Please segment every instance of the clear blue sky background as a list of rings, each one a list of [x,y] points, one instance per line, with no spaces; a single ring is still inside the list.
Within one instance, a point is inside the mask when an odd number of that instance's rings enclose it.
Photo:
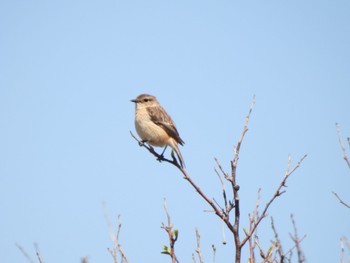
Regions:
[[[344,235],[350,237],[349,227],[350,211],[338,203],[330,191],[336,191],[346,200],[350,200],[350,174],[343,160],[334,122],[340,122],[344,136],[350,136],[349,106],[350,92],[350,1],[344,1],[103,1],[35,1],[3,0],[0,4],[0,208],[1,215],[0,250],[1,262],[27,262],[14,243],[21,244],[34,259],[33,243],[37,241],[46,263],[79,262],[82,256],[88,256],[89,262],[113,262],[106,248],[112,247],[102,209],[104,201],[114,222],[120,212],[123,222],[121,242],[131,262],[169,262],[168,258],[160,253],[162,244],[167,244],[167,236],[159,226],[166,221],[162,200],[166,196],[173,223],[181,231],[176,248],[181,262],[190,262],[196,246],[195,227],[200,231],[205,262],[212,260],[211,245],[217,246],[217,262],[233,262],[233,248],[230,233],[226,230],[227,246],[222,245],[222,224],[213,214],[204,212],[208,207],[174,168],[167,164],[159,163],[131,138],[129,131],[134,131],[134,105],[129,101],[141,93],[154,94],[173,117],[186,144],[182,149],[190,175],[209,196],[221,201],[221,187],[213,169],[216,156],[227,171],[253,95],[257,102],[251,117],[250,127],[242,147],[237,179],[241,187],[242,227],[248,227],[247,215],[254,207],[258,188],[262,186],[261,201],[263,205],[270,198],[283,176],[289,155],[296,161],[305,154],[309,156],[289,181],[287,192],[273,204],[269,214],[275,218],[277,228],[287,250],[292,246],[288,233],[293,231],[289,214],[294,213],[300,236],[308,234],[302,245],[308,262],[338,262],[340,257],[339,238]],[[258,233],[263,246],[267,249],[273,236],[268,218],[261,226]]]

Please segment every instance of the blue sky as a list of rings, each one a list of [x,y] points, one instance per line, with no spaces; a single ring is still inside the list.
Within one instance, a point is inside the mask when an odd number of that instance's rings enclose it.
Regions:
[[[287,192],[274,203],[270,210],[286,250],[292,245],[287,234],[293,230],[289,214],[294,214],[300,236],[308,235],[302,244],[308,262],[337,262],[340,257],[339,237],[350,235],[346,226],[350,218],[350,211],[338,203],[330,191],[335,191],[346,200],[350,200],[349,184],[350,177],[338,143],[335,122],[340,123],[344,137],[350,136],[349,106],[350,90],[350,3],[346,1],[73,1],[5,1],[0,2],[0,190],[1,227],[0,248],[3,262],[28,262],[14,245],[19,243],[35,259],[33,243],[38,243],[45,262],[79,262],[81,257],[88,256],[89,262],[113,262],[106,248],[112,247],[102,209],[105,202],[112,219],[122,214],[123,227],[120,240],[131,262],[169,262],[160,252],[168,237],[159,226],[166,221],[162,199],[166,197],[172,220],[181,233],[176,248],[181,262],[189,262],[196,247],[195,227],[201,232],[204,260],[210,262],[212,243],[217,247],[217,262],[232,262],[232,239],[226,230],[227,246],[222,245],[222,225],[213,214],[204,212],[208,207],[173,167],[156,161],[131,138],[129,131],[134,131],[134,105],[129,101],[141,93],[154,94],[172,116],[186,145],[181,149],[190,175],[210,197],[221,200],[220,184],[213,170],[216,156],[227,171],[252,98],[256,95],[256,103],[251,118],[250,127],[242,147],[238,172],[238,182],[241,187],[242,227],[248,227],[247,214],[253,210],[258,188],[262,187],[261,204],[267,202],[282,179],[290,154],[295,164],[305,153],[309,155],[289,181]],[[273,236],[268,219],[259,228],[260,241],[267,247]]]

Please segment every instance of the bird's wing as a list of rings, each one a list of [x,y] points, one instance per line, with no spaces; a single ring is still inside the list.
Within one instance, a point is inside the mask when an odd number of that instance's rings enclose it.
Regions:
[[[160,106],[155,106],[157,107],[148,107],[147,109],[152,122],[153,122],[164,129],[168,135],[176,140],[179,144],[183,145],[184,141],[181,139],[179,134],[176,128],[175,124],[171,118],[164,109]]]

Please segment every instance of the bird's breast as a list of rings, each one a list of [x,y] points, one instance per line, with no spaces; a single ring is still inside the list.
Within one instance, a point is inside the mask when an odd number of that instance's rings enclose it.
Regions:
[[[146,140],[150,145],[162,147],[167,144],[168,144],[169,136],[162,127],[161,127],[153,122],[150,117],[147,111],[146,110],[144,111],[138,110],[135,115],[135,127],[138,134],[141,138],[142,140]]]

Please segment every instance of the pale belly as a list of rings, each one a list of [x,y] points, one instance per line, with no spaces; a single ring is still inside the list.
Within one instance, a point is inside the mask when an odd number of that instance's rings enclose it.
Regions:
[[[168,141],[169,137],[165,131],[162,128],[155,124],[150,120],[146,118],[142,118],[142,116],[136,116],[135,121],[135,127],[138,134],[141,138],[141,139],[154,146],[162,147],[166,145]]]

